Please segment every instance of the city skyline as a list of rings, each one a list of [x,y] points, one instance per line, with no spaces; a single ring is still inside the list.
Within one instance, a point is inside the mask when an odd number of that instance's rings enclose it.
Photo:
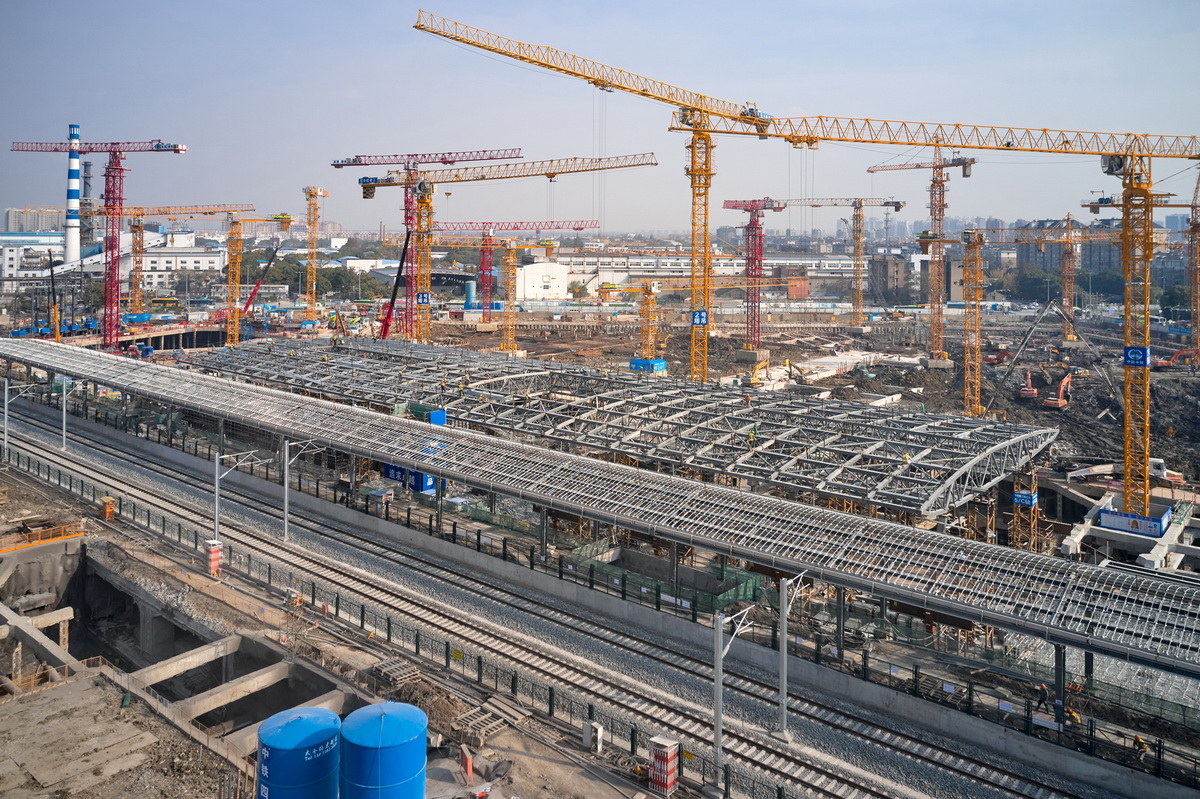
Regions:
[[[203,16],[185,7],[127,1],[120,16],[81,0],[67,0],[62,9],[96,47],[79,59],[106,57],[120,81],[111,88],[67,59],[41,56],[63,42],[61,18],[28,1],[19,3],[6,15],[13,35],[0,56],[5,75],[0,133],[7,141],[65,141],[67,123],[79,123],[84,141],[160,139],[189,145],[187,155],[134,155],[127,159],[126,202],[147,205],[253,202],[261,212],[303,214],[302,185],[319,185],[331,191],[321,213],[351,230],[401,229],[400,190],[381,190],[375,200],[362,201],[356,179],[385,169],[331,169],[329,161],[357,154],[521,147],[527,160],[654,151],[660,166],[588,176],[438,186],[435,209],[440,220],[599,219],[607,231],[687,230],[690,206],[683,135],[668,133],[669,106],[622,93],[601,93],[583,82],[414,31],[415,3],[349,2],[332,14],[317,2],[209,3]],[[715,3],[586,3],[562,6],[532,0],[504,5],[465,0],[427,9],[495,33],[550,46],[733,102],[753,102],[773,116],[828,115],[1186,135],[1200,132],[1200,114],[1179,91],[1197,76],[1191,49],[1200,38],[1200,6],[1180,0],[1149,1],[1140,8],[1138,69],[1123,65],[1128,33],[1111,22],[1126,13],[1115,1],[1079,8],[1022,2],[981,9],[936,1],[913,9],[875,1],[850,4],[768,2],[743,16]],[[892,196],[908,204],[894,219],[911,224],[927,217],[929,172],[920,170],[868,175],[868,165],[930,159],[928,149],[823,143],[818,150],[795,150],[780,142],[718,136],[710,226],[743,225],[745,214],[719,208],[722,199]],[[969,180],[951,172],[948,216],[1039,219],[1088,214],[1078,206],[1094,190],[1119,193],[1119,181],[1101,174],[1097,157],[969,151],[978,162]],[[64,204],[66,155],[10,153],[6,144],[0,152],[0,207]],[[845,209],[789,209],[769,221],[779,229],[834,231]],[[1197,175],[1190,161],[1156,160],[1156,187],[1189,202]],[[104,155],[94,154],[93,195],[101,192]]]

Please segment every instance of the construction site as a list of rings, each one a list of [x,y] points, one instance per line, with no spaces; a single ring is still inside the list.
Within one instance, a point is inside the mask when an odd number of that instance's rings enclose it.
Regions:
[[[87,142],[73,123],[66,141],[13,142],[13,152],[67,155],[67,206],[25,206],[24,214],[62,214],[61,249],[8,255],[3,280],[16,288],[0,349],[4,393],[0,485],[0,792],[3,796],[483,799],[699,797],[1188,797],[1200,787],[1200,300],[1200,177],[1189,204],[1155,188],[1151,162],[1185,168],[1200,157],[1200,137],[780,116],[420,11],[414,27],[428,39],[544,71],[659,104],[680,141],[690,204],[690,243],[617,243],[595,218],[454,222],[435,213],[439,189],[680,165],[681,152],[526,160],[520,147],[331,158],[332,192],[395,196],[403,233],[374,236],[354,294],[321,290],[335,238],[321,236],[325,186],[302,186],[303,213],[261,212],[253,204],[126,205],[127,155],[188,153],[187,145],[161,141]],[[811,149],[824,142],[915,148],[921,155],[867,169],[928,173],[928,197],[717,198],[713,147],[731,136]],[[970,175],[978,154],[1089,155],[1120,188],[1082,205],[1119,212],[1118,225],[1082,225],[1069,210],[1044,224],[947,230],[947,181]],[[766,233],[763,218],[795,207],[845,213],[841,251],[803,251]],[[1044,303],[1005,298],[1018,258],[1054,247]],[[867,214],[895,212],[927,205],[928,227],[898,242],[870,243]],[[1080,265],[1104,257],[1120,265],[1124,296],[1098,308]],[[1166,317],[1165,259],[1181,263],[1187,316]],[[169,269],[213,272],[196,293],[161,275]],[[101,152],[108,160],[98,197],[80,158]],[[730,242],[713,235],[717,206],[742,218]],[[1165,234],[1153,218],[1162,209],[1184,209],[1188,226]],[[189,224],[223,219],[220,238],[201,245]],[[75,298],[97,288],[94,308]]]

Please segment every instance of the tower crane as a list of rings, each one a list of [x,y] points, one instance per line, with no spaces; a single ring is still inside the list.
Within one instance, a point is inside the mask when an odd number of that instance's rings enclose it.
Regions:
[[[713,134],[779,138],[795,146],[817,147],[823,141],[941,147],[960,149],[1100,155],[1104,172],[1122,180],[1124,206],[1122,214],[1122,262],[1126,280],[1125,329],[1126,344],[1124,441],[1125,459],[1125,512],[1140,515],[1148,514],[1150,490],[1149,347],[1150,264],[1152,240],[1152,157],[1200,159],[1200,137],[933,123],[826,116],[779,118],[763,114],[754,106],[718,100],[569,54],[549,47],[528,45],[421,11],[414,27],[448,39],[583,79],[603,90],[621,90],[671,104],[676,109],[669,129],[690,134],[688,170],[692,188],[693,273],[700,285],[693,288],[692,379],[707,379],[707,305],[711,274],[708,252],[708,190],[711,185]]]
[[[980,399],[981,339],[981,307],[983,291],[983,270],[982,247],[986,240],[984,234],[977,230],[965,230],[961,236],[966,249],[963,263],[963,292],[964,304],[963,341],[964,351],[963,360],[964,414],[969,417],[982,417],[985,411]]]
[[[933,147],[933,161],[925,162],[875,166],[868,168],[869,173],[885,171],[912,169],[932,169],[929,206],[931,223],[929,240],[930,246],[929,253],[930,359],[947,359],[944,349],[945,260],[944,255],[945,184],[950,180],[946,174],[947,167],[960,167],[964,178],[970,177],[975,158],[961,157],[956,150],[948,160],[943,158],[941,144],[935,143]]]
[[[468,182],[529,177],[545,177],[551,180],[562,174],[657,165],[653,153],[642,154],[602,158],[574,158],[417,172],[391,170],[385,178],[367,177],[358,179],[365,199],[373,198],[378,187],[399,186],[413,189],[417,199],[413,236],[416,253],[416,281],[411,290],[406,285],[406,294],[416,294],[416,317],[413,339],[426,344],[430,338],[430,303],[431,296],[430,240],[433,233],[433,199],[438,183]]]
[[[1190,304],[1190,334],[1189,343],[1192,348],[1200,348],[1200,171],[1198,171],[1190,211],[1189,226],[1187,234],[1188,245],[1188,255],[1187,268]]]
[[[581,230],[599,228],[599,220],[576,220],[571,221],[521,222],[435,222],[434,227],[437,232],[480,232],[484,240],[493,239],[495,231],[513,232],[522,231]],[[480,298],[483,322],[492,322],[493,286],[494,274],[493,255],[494,247],[485,245],[480,250]]]
[[[536,243],[519,241],[514,239],[502,239],[498,242],[492,237],[460,237],[437,234],[436,244],[440,246],[459,247],[493,247],[499,245],[502,251],[502,294],[504,298],[501,317],[501,329],[502,335],[500,351],[512,354],[516,352],[516,292],[518,257],[518,251],[524,249],[545,249],[547,256],[552,254],[554,247]],[[428,301],[424,305],[428,309]]]
[[[132,239],[129,285],[129,305],[132,313],[141,313],[144,304],[143,283],[143,271],[145,219],[152,217],[162,217],[170,219],[194,218],[211,215],[254,211],[253,204],[229,204],[221,205],[159,206],[155,207],[125,206],[118,215],[128,220]],[[82,217],[110,217],[117,214],[117,210],[104,206],[94,206],[81,210]]]
[[[318,228],[319,216],[319,200],[329,196],[329,191],[315,186],[307,186],[302,189],[306,200],[306,214],[308,254],[306,276],[306,291],[308,299],[306,306],[305,319],[310,322],[316,320],[316,306],[315,299],[316,295]]]
[[[118,216],[129,221],[132,240],[129,303],[131,312],[140,313],[143,309],[143,271],[145,218],[160,217],[170,220],[197,218],[219,214],[254,211],[253,204],[223,204],[219,205],[191,205],[146,207],[138,206],[124,206],[120,212],[105,206],[90,206],[82,208],[79,213],[81,218]],[[22,210],[26,213],[61,213],[66,209],[59,207],[26,207]]]
[[[277,223],[281,232],[288,232],[293,218],[287,214],[276,214],[269,217],[251,218],[238,216],[232,213],[228,217],[227,256],[227,277],[226,346],[236,346],[240,340],[240,322],[242,313],[241,294],[241,261],[243,248],[242,229],[243,224],[249,222],[262,222]],[[308,299],[309,306],[315,304],[315,297],[311,295]]]
[[[684,123],[692,134],[687,147],[689,162],[685,170],[690,180],[692,199],[691,229],[692,291],[691,380],[703,382],[707,380],[712,277],[709,243],[709,192],[715,172],[712,153],[715,143],[707,128],[711,118],[721,117],[742,121],[749,125],[764,125],[770,119],[750,103],[735,104],[702,95],[545,46],[530,45],[509,39],[420,10],[415,28],[464,44],[582,79],[604,91],[620,90],[665,103],[682,110]]]
[[[1078,131],[1044,128],[1038,129],[832,117],[762,118],[751,121],[711,115],[706,130],[710,133],[781,139],[795,146],[816,147],[823,141],[922,146],[945,146],[961,149],[997,150],[1101,156],[1101,170],[1122,180],[1122,264],[1125,280],[1125,382],[1124,429],[1125,476],[1124,511],[1144,517],[1149,511],[1150,483],[1150,401],[1149,368],[1151,262],[1153,250],[1153,209],[1166,206],[1162,195],[1152,192],[1151,158],[1200,158],[1200,137]],[[675,114],[671,130],[694,132],[697,126],[687,113],[680,111]],[[1115,204],[1109,197],[1107,203],[1093,201],[1084,205]]]
[[[71,124],[69,128],[69,142],[14,142],[10,148],[14,151],[47,152],[65,152],[69,153],[67,203],[68,207],[65,236],[64,262],[79,261],[79,155],[105,151],[109,156],[105,172],[105,187],[102,197],[104,206],[120,210],[124,203],[124,173],[128,170],[122,166],[126,154],[136,152],[158,152],[185,153],[187,145],[167,143],[162,141],[90,143],[79,141],[79,125]],[[102,348],[109,351],[118,349],[120,292],[120,250],[121,214],[108,215],[105,240],[104,301],[101,324]]]
[[[331,165],[335,168],[351,166],[373,166],[382,165],[401,166],[408,173],[409,183],[405,186],[404,199],[404,224],[407,231],[415,231],[417,215],[417,198],[415,191],[419,166],[426,164],[439,164],[450,166],[460,162],[472,162],[494,160],[519,159],[522,155],[520,148],[431,153],[378,155],[358,155],[343,159],[334,160]],[[404,334],[409,337],[413,336],[416,316],[415,293],[406,290],[404,313],[400,324]],[[417,268],[417,248],[410,248],[405,262],[401,265],[407,286],[415,284],[415,275]]]
[[[725,201],[723,207],[751,211],[751,223],[747,228],[747,281],[751,283],[751,227],[757,228],[756,235],[758,274],[761,275],[761,211],[755,212],[750,206],[758,205],[762,208],[778,211],[790,206],[820,207],[831,206],[852,206],[853,275],[852,288],[853,302],[851,324],[857,326],[863,324],[863,290],[865,279],[865,231],[863,207],[884,207],[897,211],[904,207],[906,203],[890,198],[812,198],[781,200],[766,198],[762,200],[744,201]],[[757,298],[751,311],[750,295],[748,289],[747,300],[747,338],[750,339],[750,318],[753,313],[757,329],[759,314]],[[757,349],[757,343],[747,348]]]
[[[745,350],[758,350],[761,346],[761,298],[760,285],[762,277],[763,253],[763,233],[761,222],[764,210],[783,211],[784,203],[767,198],[756,200],[728,200],[723,203],[723,208],[746,211],[749,215],[749,221],[745,229],[745,279],[746,283],[745,296],[745,340],[743,346]]]
[[[639,357],[645,360],[655,359],[658,346],[658,308],[655,293],[664,289],[677,288],[691,289],[692,284],[689,278],[669,279],[640,280],[635,289],[624,290],[638,292],[640,296],[639,307],[640,341]],[[744,290],[748,299],[751,286],[757,291],[763,288],[790,285],[790,279],[767,281],[762,280],[761,272],[757,279],[739,275],[723,276],[714,276],[712,284],[713,291],[731,288],[739,288]]]

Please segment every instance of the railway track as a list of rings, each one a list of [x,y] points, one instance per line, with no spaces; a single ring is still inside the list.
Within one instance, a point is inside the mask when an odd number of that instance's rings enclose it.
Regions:
[[[489,625],[467,620],[436,604],[380,584],[376,578],[240,525],[222,521],[224,536],[237,546],[274,559],[442,635],[470,642],[484,655],[517,664],[532,677],[565,687],[611,706],[633,718],[647,718],[661,732],[675,736],[701,749],[711,746],[713,723],[702,707],[686,708],[678,699],[594,669],[588,672],[579,662],[556,653],[555,648],[508,640]],[[526,596],[444,566],[413,551],[397,553],[397,542],[296,518],[289,523],[292,530],[346,544],[349,540],[363,554],[434,580],[448,581],[508,610],[532,616],[545,626],[560,626],[602,641],[623,658],[640,657],[695,681],[711,683],[713,670],[707,661],[680,653],[577,614],[539,604]],[[1040,797],[1074,797],[1078,794],[931,743],[916,736],[887,728],[868,718],[793,694],[789,698],[789,721],[813,723],[864,743],[898,753],[913,763],[1003,796]],[[857,773],[849,764],[841,771],[798,755],[792,748],[765,733],[727,729],[725,754],[728,761],[753,770],[766,779],[798,786],[818,796],[890,797],[917,793],[903,785]],[[103,470],[78,457],[80,449],[113,458],[115,451],[99,447],[94,439],[72,433],[73,456],[42,444],[15,441],[12,445],[77,476],[100,484],[116,482]],[[211,522],[211,512],[198,503],[169,500],[154,491],[123,485],[121,491],[143,505],[151,505],[201,529]],[[776,686],[727,671],[725,695],[773,709],[777,701]],[[144,457],[125,450],[126,468],[136,468],[158,480],[178,482],[180,495],[194,489],[195,474],[145,462]],[[222,496],[248,513],[279,521],[281,510],[258,495],[223,485]],[[38,431],[45,441],[55,439],[57,427],[35,416],[23,416],[23,423]]]

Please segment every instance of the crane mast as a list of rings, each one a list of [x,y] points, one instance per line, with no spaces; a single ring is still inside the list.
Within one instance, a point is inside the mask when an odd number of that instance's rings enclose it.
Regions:
[[[1190,211],[1188,235],[1188,264],[1187,268],[1190,306],[1190,336],[1189,343],[1192,348],[1200,347],[1200,171],[1198,171]]]
[[[511,222],[434,222],[435,227],[438,232],[454,232],[463,231],[480,232],[483,240],[480,250],[480,265],[479,269],[481,314],[484,322],[492,322],[492,306],[494,302],[494,271],[493,254],[496,246],[494,233],[498,231],[510,232],[525,231],[571,230],[578,231],[599,227],[599,220],[577,220],[573,221]]]
[[[851,234],[853,245],[852,307],[851,324],[855,326],[862,325],[865,320],[863,308],[863,296],[866,273],[865,254],[865,230],[864,207],[883,207],[897,211],[901,210],[907,203],[890,198],[803,198],[775,201],[777,210],[791,206],[817,207],[832,206],[848,206],[852,208]]]
[[[228,218],[227,253],[227,298],[226,321],[226,346],[232,347],[239,343],[241,334],[240,325],[242,312],[241,295],[241,264],[243,248],[243,224],[247,222],[269,222],[278,223],[282,233],[290,229],[291,217],[286,214],[279,214],[264,218],[247,218],[231,213]],[[310,297],[309,305],[315,301]]]
[[[518,253],[520,249],[534,249],[546,247],[546,245],[509,239],[502,239],[498,242],[493,236],[476,237],[457,237],[438,234],[436,239],[437,245],[453,247],[494,247],[499,243],[502,250],[502,266],[501,283],[504,297],[501,315],[501,328],[502,338],[500,351],[512,354],[516,352],[516,312]],[[547,255],[553,250],[549,247]]]
[[[436,164],[451,165],[461,162],[493,160],[518,159],[522,157],[521,148],[499,149],[412,154],[372,155],[358,155],[335,160],[331,164],[335,169],[348,166],[402,165],[407,181],[405,188],[403,206],[405,230],[415,232],[417,221],[417,198],[415,192],[419,167],[424,164]],[[417,247],[407,249],[407,256],[401,266],[406,288],[404,310],[399,327],[406,338],[413,338],[416,315],[416,298],[412,287],[415,283],[418,259]]]
[[[986,241],[982,233],[976,230],[967,230],[961,235],[965,248],[965,255],[963,263],[963,292],[964,304],[963,341],[964,351],[963,360],[964,414],[970,417],[980,417],[984,415],[984,408],[981,402],[981,308],[983,289],[983,271],[982,246]]]
[[[306,216],[308,253],[306,275],[306,291],[308,299],[306,304],[305,321],[316,321],[316,302],[317,252],[319,223],[319,200],[329,196],[329,192],[325,189],[314,186],[303,187],[303,193],[306,200]]]
[[[969,178],[975,159],[960,157],[956,151],[949,160],[942,159],[942,146],[935,142],[933,146],[934,158],[929,162],[876,166],[868,168],[869,173],[907,169],[932,169],[929,206],[931,227],[927,239],[929,243],[929,289],[928,293],[930,324],[929,358],[933,360],[947,360],[944,344],[945,272],[945,213],[946,209],[945,186],[949,179],[946,174],[946,167],[961,167],[963,176]]]
[[[129,301],[131,313],[142,313],[144,306],[143,265],[145,248],[144,243],[145,219],[149,217],[164,217],[169,219],[188,218],[233,212],[254,211],[254,206],[250,204],[223,205],[158,206],[154,207],[126,206],[119,209],[106,206],[93,206],[80,210],[81,218],[94,216],[128,218],[132,240]],[[50,211],[58,211],[62,209],[44,209]]]
[[[358,179],[365,199],[373,198],[378,187],[413,187],[417,198],[417,209],[413,235],[417,267],[415,293],[417,310],[413,340],[423,343],[430,341],[430,323],[429,304],[431,299],[430,246],[433,233],[433,199],[437,183],[451,183],[535,177],[545,177],[552,180],[563,174],[657,165],[653,153],[601,158],[572,158],[510,164],[425,171],[413,174],[408,171],[390,171],[385,178],[367,177]]]
[[[105,187],[101,196],[105,206],[119,211],[107,217],[104,257],[104,304],[101,316],[102,349],[110,351],[118,349],[120,324],[120,243],[122,216],[119,212],[124,203],[124,175],[127,170],[123,165],[124,158],[130,152],[161,152],[186,153],[187,145],[167,143],[163,141],[88,143],[78,140],[78,125],[70,127],[71,140],[67,142],[14,142],[10,148],[14,151],[41,152],[68,152],[70,159],[68,202],[68,227],[73,229],[77,238],[79,226],[79,180],[78,157],[83,154],[106,151],[109,156],[105,171]]]

